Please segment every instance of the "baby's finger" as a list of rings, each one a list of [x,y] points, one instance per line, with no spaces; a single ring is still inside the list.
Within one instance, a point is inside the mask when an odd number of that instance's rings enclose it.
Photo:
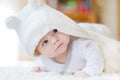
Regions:
[[[34,70],[32,71],[37,72],[42,72],[43,71],[40,67],[36,67],[32,69]]]

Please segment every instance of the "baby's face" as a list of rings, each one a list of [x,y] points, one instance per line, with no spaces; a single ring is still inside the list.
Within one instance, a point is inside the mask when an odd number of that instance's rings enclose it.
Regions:
[[[69,43],[70,41],[70,35],[65,34],[60,32],[56,29],[55,29],[51,31],[46,34],[40,41],[37,47],[38,51],[43,55],[47,56],[48,57],[54,57],[59,55],[60,54],[67,52]]]

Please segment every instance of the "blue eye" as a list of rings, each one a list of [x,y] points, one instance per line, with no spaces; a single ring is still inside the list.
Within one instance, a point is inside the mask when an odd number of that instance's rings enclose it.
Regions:
[[[53,32],[56,33],[59,31],[56,29],[54,29]]]
[[[44,40],[42,44],[42,46],[46,45],[48,42],[48,40]]]

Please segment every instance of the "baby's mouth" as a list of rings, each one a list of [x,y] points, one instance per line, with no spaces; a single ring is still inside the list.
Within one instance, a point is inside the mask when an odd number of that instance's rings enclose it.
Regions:
[[[59,48],[64,44],[62,43],[60,44],[59,44],[57,48]]]
[[[56,42],[55,49],[58,49],[62,47],[63,43],[62,42],[58,42],[57,44]]]

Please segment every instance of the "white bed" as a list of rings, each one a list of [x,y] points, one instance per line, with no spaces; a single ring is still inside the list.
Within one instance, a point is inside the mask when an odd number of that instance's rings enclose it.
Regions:
[[[17,66],[5,67],[0,67],[0,80],[120,80],[120,74],[116,73],[103,73],[102,76],[97,76],[86,78],[84,78],[80,77],[76,78],[70,75],[66,75],[50,72],[44,72],[40,73],[34,72],[33,73],[31,63],[27,62],[22,62],[18,65],[17,63]]]

